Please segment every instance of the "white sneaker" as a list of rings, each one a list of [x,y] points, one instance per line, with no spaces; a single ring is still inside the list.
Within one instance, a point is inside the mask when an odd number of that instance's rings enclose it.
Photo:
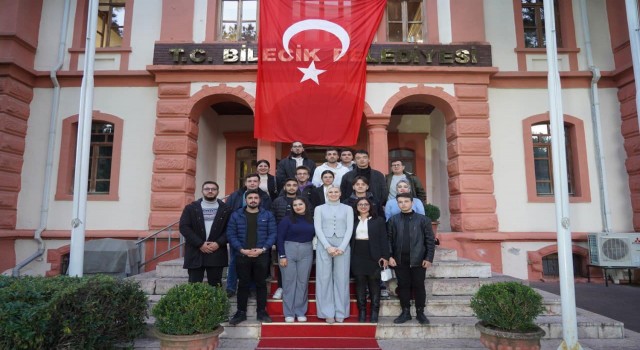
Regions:
[[[278,299],[278,300],[282,299],[283,290],[282,288],[278,288],[274,293],[273,295],[273,299]]]
[[[381,295],[381,299],[386,300],[390,299],[389,292],[387,289],[381,289],[380,294]]]
[[[307,317],[305,316],[298,316],[297,318],[298,322],[305,322],[307,321]]]
[[[288,323],[293,323],[295,319],[294,317],[285,317],[285,322]]]

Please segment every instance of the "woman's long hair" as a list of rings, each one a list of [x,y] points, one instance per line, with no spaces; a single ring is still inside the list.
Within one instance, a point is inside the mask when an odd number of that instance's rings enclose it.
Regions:
[[[298,218],[301,217],[306,221],[309,223],[313,223],[313,214],[311,210],[310,203],[307,198],[300,196],[296,196],[293,201],[294,202],[297,200],[302,200],[305,205],[305,211],[303,215],[298,214],[292,209],[289,215],[289,217],[292,223],[296,223]]]

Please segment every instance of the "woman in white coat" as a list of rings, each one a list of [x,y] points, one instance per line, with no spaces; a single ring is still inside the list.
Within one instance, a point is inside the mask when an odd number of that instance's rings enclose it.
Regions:
[[[353,230],[354,216],[353,209],[347,205],[340,203],[341,192],[338,187],[331,185],[327,191],[327,202],[317,207],[314,214],[314,225],[318,243],[316,262],[316,285],[317,317],[325,319],[327,323],[342,322],[349,317],[350,302],[349,287],[350,255],[350,241]]]

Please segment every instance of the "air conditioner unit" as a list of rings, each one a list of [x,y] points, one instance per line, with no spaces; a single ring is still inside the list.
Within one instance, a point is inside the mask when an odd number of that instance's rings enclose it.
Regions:
[[[588,241],[590,256],[590,264],[598,266],[608,266],[615,267],[619,266],[640,267],[640,233],[592,233],[588,235]]]

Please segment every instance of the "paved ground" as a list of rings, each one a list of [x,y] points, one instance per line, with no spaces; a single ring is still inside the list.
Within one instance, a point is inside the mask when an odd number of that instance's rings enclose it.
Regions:
[[[640,285],[617,285],[609,282],[609,287],[605,286],[604,282],[594,282],[590,283],[574,283],[577,307],[611,318],[624,323],[625,328],[636,332],[640,332]],[[560,287],[558,282],[530,282],[530,286],[555,294],[560,295]],[[637,347],[640,349],[640,342]]]

